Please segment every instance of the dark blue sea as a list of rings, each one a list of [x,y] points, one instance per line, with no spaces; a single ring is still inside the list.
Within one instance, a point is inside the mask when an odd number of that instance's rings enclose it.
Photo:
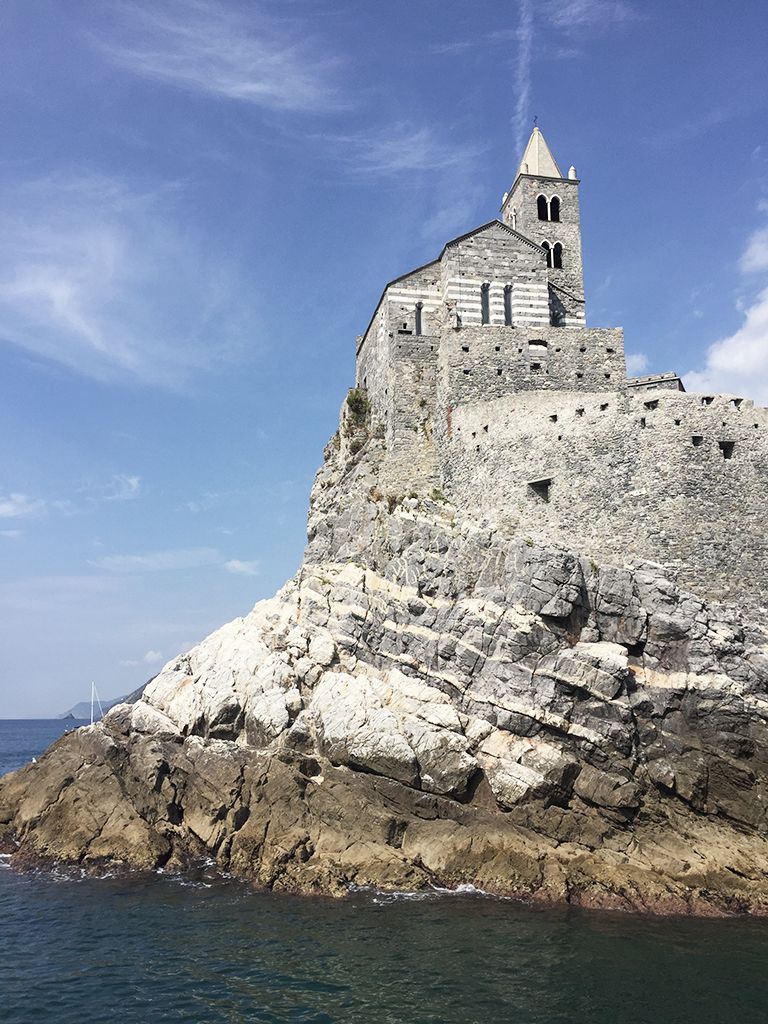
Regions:
[[[138,880],[86,880],[17,875],[6,867],[0,870],[0,1020],[5,1024],[103,1024],[286,1022],[365,1024],[721,1024],[766,1024],[768,1020],[768,922],[749,920],[668,920],[564,909],[546,910],[475,895],[385,896],[362,892],[342,901],[255,894],[242,884],[193,882],[167,877]],[[36,755],[72,722],[0,722],[0,769],[8,771]]]

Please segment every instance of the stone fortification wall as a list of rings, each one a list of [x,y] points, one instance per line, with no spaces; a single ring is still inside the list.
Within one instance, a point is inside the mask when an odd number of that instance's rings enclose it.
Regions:
[[[391,386],[391,340],[389,335],[386,303],[381,303],[373,318],[365,335],[360,340],[357,348],[355,386],[366,390],[371,404],[372,417],[374,421],[384,423],[391,419],[391,414],[393,390]]]
[[[437,365],[439,341],[438,336],[423,336],[416,338],[399,338],[393,343],[392,378],[394,389],[394,401],[390,420],[385,425],[385,437],[388,456],[387,476],[392,493],[407,494],[410,488],[436,484],[436,475],[433,440]]]
[[[623,332],[619,329],[500,327],[487,325],[444,331],[440,354],[440,374],[443,379],[441,400],[445,407],[506,396],[522,391],[560,389],[569,392],[614,391],[623,386],[625,375]]]
[[[558,541],[597,559],[649,559],[677,568],[683,583],[715,598],[736,599],[753,608],[765,602],[768,591],[768,513],[765,502],[765,484],[768,479],[768,412],[745,400],[662,391],[651,395],[576,391],[530,391],[488,401],[463,404],[451,410],[449,431],[441,437],[439,460],[444,489],[455,501],[503,522],[527,537]]]

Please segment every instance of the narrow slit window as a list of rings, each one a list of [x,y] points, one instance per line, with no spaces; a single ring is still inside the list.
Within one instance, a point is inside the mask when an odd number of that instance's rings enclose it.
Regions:
[[[419,301],[416,305],[415,314],[415,333],[418,337],[422,335],[423,320],[422,319],[423,303]]]
[[[560,222],[560,200],[556,195],[550,199],[550,220],[554,222]]]
[[[537,198],[537,205],[538,219],[544,221],[549,221],[549,205],[545,196],[540,194]]]
[[[512,285],[506,285],[504,289],[504,320],[505,326],[512,326]]]
[[[552,266],[552,254],[550,244],[546,241],[542,241],[541,246],[545,250],[546,258],[546,266],[551,269]]]
[[[490,283],[484,283],[481,287],[481,323],[485,325],[490,323]]]
[[[563,267],[563,247],[560,242],[556,242],[553,247],[552,252],[552,267],[559,269]]]

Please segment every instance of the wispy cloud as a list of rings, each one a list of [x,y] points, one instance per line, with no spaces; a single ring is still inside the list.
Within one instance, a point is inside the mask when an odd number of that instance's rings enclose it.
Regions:
[[[151,3],[122,3],[117,7],[117,22],[111,32],[94,37],[94,45],[112,62],[137,75],[210,96],[277,111],[314,112],[337,108],[342,105],[335,81],[339,60],[329,55],[329,42],[308,36],[305,26],[299,26],[286,16],[274,17],[256,0],[242,6],[210,0],[155,0]]]
[[[349,174],[378,177],[390,177],[403,174],[412,175],[424,172],[443,171],[466,167],[481,154],[481,148],[473,143],[456,141],[440,136],[433,127],[403,121],[350,135],[338,135],[326,138],[336,147]]]
[[[225,569],[229,572],[236,575],[255,576],[260,575],[260,563],[254,560],[250,561],[245,561],[238,559],[232,559],[224,563]]]
[[[0,531],[0,536],[9,539],[15,539],[22,536],[22,531],[18,529],[5,529]]]
[[[517,33],[518,45],[514,76],[515,103],[512,124],[515,136],[516,152],[522,152],[530,119],[530,100],[532,84],[532,67],[534,51],[534,38],[535,30],[533,0],[520,0],[519,24]]]
[[[33,518],[43,515],[46,510],[46,503],[43,499],[31,497],[23,493],[14,492],[4,496],[0,495],[0,518],[10,519]]]
[[[255,560],[227,559],[217,548],[207,547],[169,549],[133,554],[114,554],[101,557],[90,562],[92,566],[114,573],[125,573],[129,574],[173,571],[212,567],[219,567],[234,575],[255,576],[260,575],[260,563]]]
[[[686,388],[695,391],[717,391],[750,397],[764,405],[768,405],[768,285],[764,280],[756,294],[744,304],[744,321],[734,334],[718,341],[708,349],[704,368],[689,372],[685,377]],[[763,274],[768,270],[768,228],[762,226],[750,236],[738,266],[744,275]],[[765,207],[761,204],[759,208],[765,212]]]
[[[138,475],[120,473],[114,475],[104,483],[87,483],[82,486],[79,493],[83,495],[88,502],[95,503],[103,501],[108,502],[133,500],[139,498],[141,493],[141,479]]]
[[[605,27],[616,24],[637,21],[640,17],[637,7],[623,0],[548,0],[543,6],[544,13],[552,25],[556,28],[568,31],[585,28]]]
[[[99,568],[118,573],[139,573],[189,569],[220,564],[222,559],[217,549],[205,547],[162,550],[139,554],[120,554],[105,556],[90,563]]]
[[[0,340],[91,377],[143,382],[174,389],[184,388],[195,373],[244,355],[253,336],[254,313],[240,267],[193,236],[177,206],[181,201],[179,189],[150,192],[113,178],[82,174],[53,176],[0,192]]]

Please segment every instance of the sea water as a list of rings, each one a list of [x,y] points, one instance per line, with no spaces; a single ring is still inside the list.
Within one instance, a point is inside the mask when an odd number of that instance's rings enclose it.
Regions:
[[[166,876],[98,880],[18,874],[0,868],[0,1020],[6,1024],[167,1021],[212,1024],[240,1022],[338,1022],[342,1024],[514,1024],[765,1024],[768,1020],[768,922],[747,919],[715,920],[666,919],[562,909],[543,909],[469,892],[386,895],[360,891],[343,900],[259,894],[236,882],[202,883]],[[28,760],[72,723],[0,723],[0,762],[6,769]]]

